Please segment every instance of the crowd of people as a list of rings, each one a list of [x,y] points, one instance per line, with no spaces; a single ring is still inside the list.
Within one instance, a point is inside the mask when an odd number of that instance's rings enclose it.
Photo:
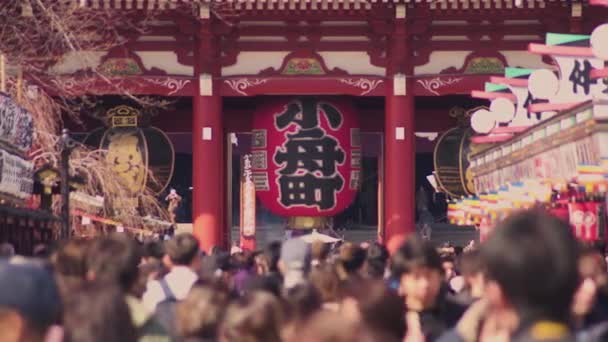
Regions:
[[[1,342],[128,342],[143,341],[292,342],[403,341],[407,342],[598,341],[608,341],[608,272],[602,247],[578,244],[567,224],[542,211],[532,210],[516,214],[501,223],[482,245],[463,248],[444,246],[438,248],[414,236],[398,242],[330,245],[317,242],[310,244],[299,238],[272,243],[260,251],[226,251],[216,247],[208,254],[200,251],[198,241],[191,234],[180,234],[167,241],[138,242],[123,233],[90,240],[71,239],[55,247],[41,247],[29,258],[15,256],[9,245],[0,245],[0,340]]]

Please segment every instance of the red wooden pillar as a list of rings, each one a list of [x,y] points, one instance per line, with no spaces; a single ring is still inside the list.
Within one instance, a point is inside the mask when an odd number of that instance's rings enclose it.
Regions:
[[[225,161],[224,154],[225,138],[222,119],[222,99],[214,85],[214,76],[219,74],[215,56],[217,56],[209,18],[201,18],[201,25],[195,51],[195,76],[198,80],[196,87],[197,91],[193,99],[193,114],[192,133],[193,155],[193,201],[192,205],[193,225],[193,233],[199,240],[201,249],[208,251],[215,246],[222,246],[225,242],[223,237],[224,231],[224,177]]]
[[[391,59],[388,70],[388,84],[385,102],[384,169],[384,241],[388,242],[393,237],[399,235],[408,235],[415,232],[415,142],[414,97],[412,91],[412,85],[409,77],[412,73],[407,45],[408,36],[406,31],[405,12],[405,6],[399,5],[396,9],[396,24],[394,32],[391,38],[390,53]]]
[[[222,163],[224,162],[223,151],[224,140],[221,113],[221,97],[216,95],[212,96],[199,96],[194,96],[193,103],[193,167],[193,207],[192,211],[194,235],[199,239],[202,249],[207,250],[214,246],[223,245],[223,192],[224,178]]]
[[[386,99],[384,157],[384,221],[385,241],[389,241],[392,236],[403,234],[409,234],[415,231],[415,161],[414,108],[412,95],[403,96],[391,94],[387,94]],[[391,84],[389,91],[393,93],[394,89]]]

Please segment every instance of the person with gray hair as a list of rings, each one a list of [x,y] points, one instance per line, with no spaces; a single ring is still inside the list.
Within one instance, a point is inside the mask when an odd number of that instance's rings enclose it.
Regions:
[[[14,246],[10,243],[6,242],[0,244],[0,259],[9,259],[15,256],[15,251]]]

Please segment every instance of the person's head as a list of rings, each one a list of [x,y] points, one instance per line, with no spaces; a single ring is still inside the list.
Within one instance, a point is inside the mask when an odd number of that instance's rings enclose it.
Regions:
[[[339,252],[339,256],[338,263],[340,270],[345,273],[341,276],[345,279],[351,276],[359,273],[365,261],[366,253],[364,249],[357,245],[352,243],[347,242],[340,247]]]
[[[340,283],[340,279],[334,265],[326,264],[312,270],[309,277],[311,284],[320,292],[322,303],[328,303],[335,302],[339,299]]]
[[[43,341],[50,326],[58,323],[61,317],[61,301],[57,287],[52,275],[45,269],[35,264],[21,264],[17,265],[2,261],[0,265],[0,341],[7,342],[34,342]]]
[[[14,246],[10,243],[6,242],[0,244],[0,259],[9,259],[15,255],[15,251]]]
[[[288,289],[303,282],[310,269],[311,263],[310,245],[303,240],[298,238],[294,238],[286,241],[282,246],[279,264],[279,269],[284,277],[284,286]]]
[[[137,332],[133,324],[128,306],[121,291],[116,287],[98,284],[88,284],[82,288],[71,293],[66,302],[64,320],[64,342],[105,342],[109,341],[134,342],[138,340]]]
[[[269,261],[266,257],[263,252],[259,251],[255,253],[254,254],[254,261],[255,267],[254,265],[255,273],[258,275],[265,275],[269,273]]]
[[[279,272],[278,265],[281,254],[281,242],[275,241],[268,244],[263,251],[264,256],[268,265],[268,271],[275,273]]]
[[[590,312],[593,307],[597,297],[599,289],[606,287],[607,277],[605,263],[603,256],[596,248],[589,246],[581,246],[580,254],[578,262],[578,266],[580,279],[580,283],[575,293],[572,308],[573,312],[576,317],[582,317]]]
[[[190,291],[186,298],[178,303],[176,307],[176,330],[179,336],[185,339],[192,338],[197,338],[215,340],[218,332],[219,326],[224,316],[225,310],[229,303],[229,293],[225,288],[217,284],[209,284],[205,285],[195,285]]]
[[[226,252],[216,252],[218,253],[202,258],[201,265],[199,272],[199,278],[210,281],[222,281],[227,286],[231,286],[232,275],[236,269],[235,265],[233,264],[231,256]]]
[[[479,250],[472,250],[462,254],[460,259],[459,266],[464,282],[464,287],[473,297],[478,298],[482,296],[485,286],[485,278],[483,272],[483,267],[480,256]]]
[[[196,269],[200,266],[199,241],[191,234],[185,233],[177,235],[167,242],[165,247],[166,251],[165,261],[169,264],[170,267],[177,266],[186,266]]]
[[[322,304],[321,294],[319,292],[312,284],[300,284],[291,289],[287,292],[286,299],[289,312],[292,321],[301,322],[308,320],[311,317],[321,308]]]
[[[162,260],[165,254],[165,249],[163,243],[159,241],[150,240],[144,243],[143,250],[143,258],[145,262],[149,262],[155,260]]]
[[[325,262],[329,255],[330,251],[330,245],[321,241],[317,240],[318,241],[314,241],[311,245],[311,250],[312,260],[315,265],[319,265],[325,263]]]
[[[261,276],[258,275],[251,277],[245,282],[244,287],[244,293],[258,292],[259,291],[270,293],[278,298],[282,296],[282,286],[281,279],[278,277]]]
[[[87,251],[91,243],[89,240],[79,239],[71,239],[62,243],[51,257],[51,262],[53,266],[55,273],[65,276],[79,277],[84,279],[87,273],[86,258]]]
[[[365,325],[355,321],[345,319],[341,314],[327,311],[320,311],[304,324],[299,327],[293,335],[286,342],[314,341],[315,342],[371,342],[380,341],[387,342],[400,341],[387,338],[384,336],[380,337],[373,334]]]
[[[568,321],[573,297],[579,279],[577,266],[578,254],[576,241],[568,224],[541,210],[528,210],[513,215],[497,226],[481,248],[481,254],[488,280],[485,294],[494,310],[514,310],[522,321],[530,321],[542,319],[561,321]]]
[[[404,314],[406,310],[405,304],[398,294],[391,290],[380,280],[350,281],[344,289],[340,312],[344,317],[358,322],[364,324],[374,332],[383,333],[396,339],[401,339],[405,334],[406,327]]]
[[[384,277],[387,263],[389,255],[388,254],[388,250],[382,244],[376,243],[372,243],[366,250],[367,254],[365,264],[365,268],[367,276],[374,279],[380,279]]]
[[[264,292],[255,292],[247,295],[229,306],[224,319],[220,327],[219,342],[226,342],[241,341],[248,342],[280,342],[284,315],[283,310],[279,301],[275,296]]]
[[[436,303],[441,287],[443,280],[443,270],[440,258],[435,248],[427,242],[415,236],[411,236],[394,254],[391,260],[391,275],[400,280],[399,289],[399,293],[406,297],[408,309],[415,311],[421,310],[433,307]]]
[[[73,288],[80,287],[85,280],[87,272],[86,257],[87,252],[90,242],[82,239],[72,239],[62,243],[56,251],[51,256],[51,261],[60,291],[63,297],[69,295]]]
[[[448,281],[456,275],[454,258],[450,255],[442,255],[441,258],[442,269],[443,269],[445,280]]]
[[[87,262],[87,280],[120,287],[123,291],[127,292],[131,291],[138,278],[139,266],[142,254],[138,244],[133,240],[124,234],[114,234],[109,236],[100,238],[94,241],[87,253],[86,264]]]
[[[155,280],[158,280],[165,276],[167,271],[163,266],[161,261],[155,259],[149,261],[145,263],[140,264],[138,268],[138,276],[136,281],[130,289],[130,294],[136,297],[141,299],[146,291],[148,282]]]
[[[248,271],[253,270],[255,263],[255,259],[254,254],[248,251],[242,251],[231,255],[232,262],[237,269],[242,270],[246,270]]]

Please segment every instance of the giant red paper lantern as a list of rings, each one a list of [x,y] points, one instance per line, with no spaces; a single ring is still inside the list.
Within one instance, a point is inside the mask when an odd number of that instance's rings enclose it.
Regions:
[[[333,99],[310,97],[279,98],[266,102],[257,109],[254,115],[252,151],[253,157],[253,176],[258,197],[263,205],[277,215],[314,217],[335,215],[347,208],[353,201],[359,187],[361,152],[357,114],[352,104],[347,99]]]

